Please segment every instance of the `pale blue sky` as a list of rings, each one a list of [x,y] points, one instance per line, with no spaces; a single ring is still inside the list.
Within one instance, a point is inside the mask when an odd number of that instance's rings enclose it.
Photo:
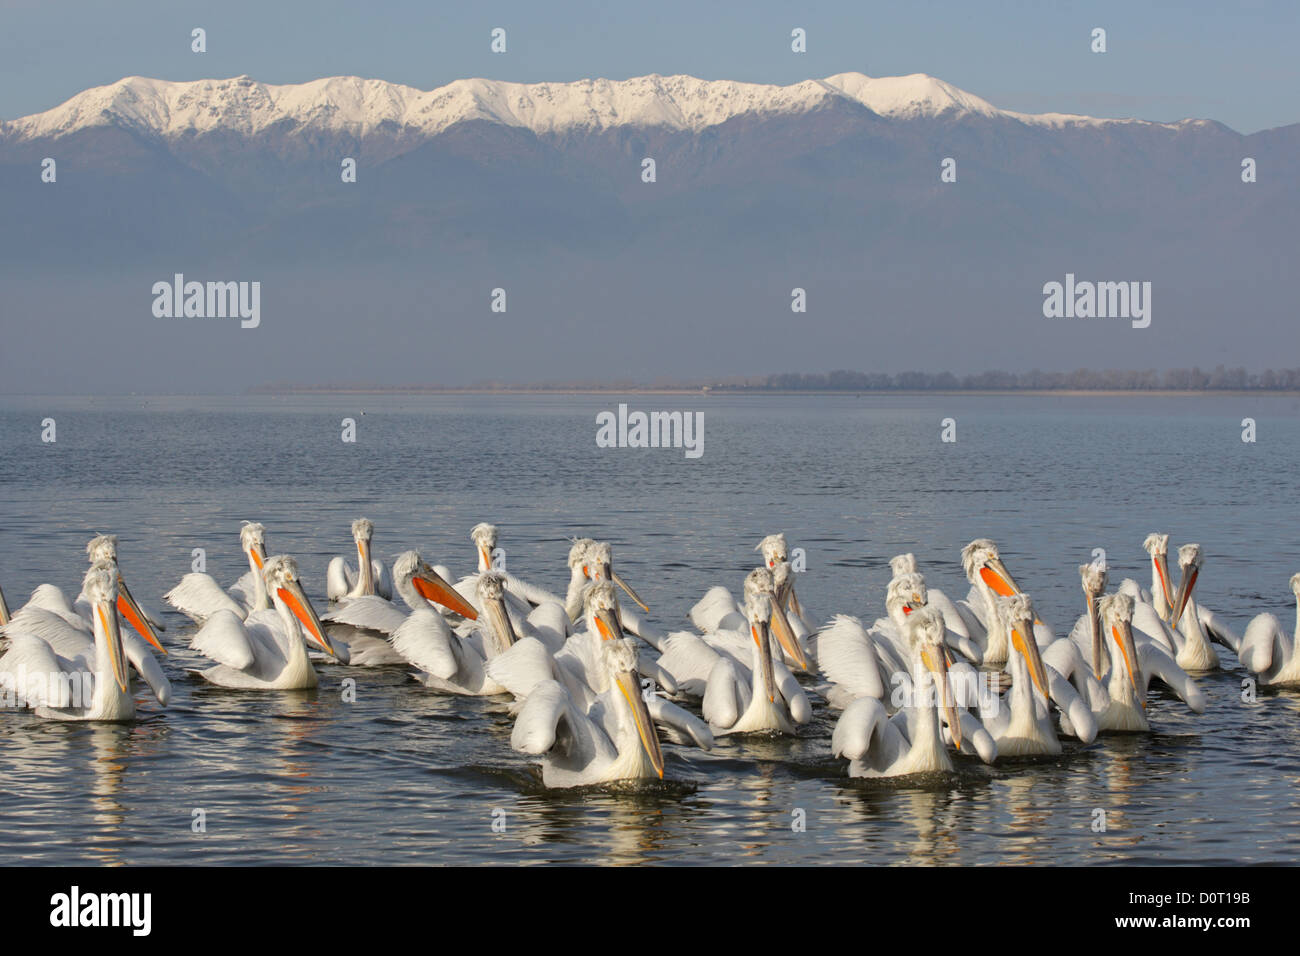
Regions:
[[[1105,2],[1009,2],[981,4],[955,0],[907,2],[678,2],[514,2],[438,3],[320,0],[283,2],[148,0],[107,3],[100,0],[0,0],[0,117],[9,119],[50,108],[83,89],[134,74],[177,80],[248,74],[267,83],[289,83],[342,73],[375,77],[428,89],[468,75],[523,81],[686,73],[706,78],[785,83],[852,70],[879,76],[923,71],[940,77],[1005,108],[1170,120],[1188,116],[1214,118],[1244,133],[1300,121],[1300,6],[1292,0]],[[509,52],[502,56],[489,53],[489,30],[498,25],[508,30]],[[790,53],[789,31],[797,25],[808,30],[808,53]],[[1091,54],[1088,35],[1098,25],[1108,30],[1108,53]],[[208,53],[190,53],[190,29],[198,25],[208,30]]]

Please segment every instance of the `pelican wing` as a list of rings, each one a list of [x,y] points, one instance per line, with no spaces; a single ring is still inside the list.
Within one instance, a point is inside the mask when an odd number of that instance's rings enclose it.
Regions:
[[[1272,666],[1284,664],[1292,651],[1290,640],[1277,616],[1271,613],[1263,613],[1250,620],[1240,642],[1239,659],[1244,668],[1256,674],[1265,674]]]
[[[256,598],[257,586],[255,579],[255,572],[249,567],[236,581],[227,592],[230,598],[242,605],[245,613],[252,609]]]
[[[617,751],[604,732],[573,704],[564,687],[553,681],[545,681],[538,685],[528,697],[517,718],[511,736],[512,749],[529,754],[549,754],[555,761],[568,769],[581,769],[600,759],[611,762],[617,758]]]
[[[56,612],[29,603],[13,615],[9,624],[0,629],[5,635],[26,634],[47,642],[55,653],[70,658],[84,653],[93,652],[94,644],[93,632],[77,617],[75,625]]]
[[[0,692],[7,696],[11,688],[15,697],[29,707],[65,708],[73,705],[73,690],[68,676],[87,670],[85,658],[71,660],[56,653],[47,642],[29,634],[9,632],[10,647],[0,658]]]
[[[239,614],[228,609],[221,609],[209,617],[191,640],[190,648],[219,663],[240,671],[245,671],[253,667],[256,660],[255,648]]]
[[[392,633],[392,646],[397,653],[414,666],[444,680],[453,677],[460,668],[457,650],[453,645],[461,640],[454,636],[441,615],[430,608],[414,611]]]
[[[812,715],[810,702],[794,674],[781,660],[773,660],[773,671],[779,693],[785,700],[794,722],[798,724],[808,723]]]
[[[702,714],[712,727],[728,728],[734,726],[749,705],[749,691],[746,682],[736,664],[728,657],[719,657],[709,674],[702,704]]]
[[[555,679],[551,653],[539,639],[529,637],[519,640],[507,651],[490,659],[485,666],[488,677],[508,690],[511,694],[520,699],[528,697],[539,684]]]
[[[681,707],[657,695],[651,695],[647,700],[647,707],[652,719],[656,724],[666,727],[682,741],[689,741],[701,749],[710,750],[714,743],[713,735],[705,723]]]
[[[161,705],[167,706],[171,698],[171,686],[160,665],[146,641],[133,631],[124,628],[121,633],[123,648],[130,663],[150,688]]]
[[[164,600],[173,607],[198,623],[202,623],[221,610],[226,610],[242,619],[247,613],[249,603],[241,604],[225,592],[209,574],[196,572],[186,574],[177,585],[164,595]]]
[[[1139,639],[1142,635],[1159,644],[1171,653],[1176,653],[1178,643],[1169,627],[1160,617],[1152,605],[1145,603],[1135,603],[1131,625],[1135,639]]]
[[[60,588],[51,584],[41,584],[34,589],[27,602],[14,615],[26,609],[41,609],[52,612],[75,626],[83,625],[88,618],[88,614],[84,617],[78,613]]]
[[[332,623],[344,624],[357,628],[392,635],[405,621],[408,615],[391,602],[374,595],[366,595],[352,599],[320,616],[322,621]]]
[[[1177,664],[1175,658],[1163,648],[1153,642],[1145,642],[1137,647],[1137,655],[1141,671],[1147,682],[1153,677],[1160,679],[1165,684],[1196,713],[1203,713],[1206,706],[1204,695],[1193,679]]]
[[[343,556],[335,556],[329,562],[327,568],[326,593],[328,601],[337,601],[346,596],[353,586],[355,581],[355,577]]]
[[[1243,638],[1235,633],[1222,618],[1218,617],[1215,613],[1198,604],[1196,605],[1199,623],[1209,639],[1220,643],[1239,655]]]
[[[376,592],[381,597],[391,601],[394,591],[390,571],[386,564],[378,559],[372,558],[372,578]]]
[[[1048,680],[1048,690],[1051,698],[1068,717],[1074,734],[1085,744],[1090,743],[1095,739],[1098,729],[1096,719],[1087,702],[1077,691],[1067,678],[1045,661],[1045,669]]]
[[[569,621],[563,605],[557,602],[546,602],[541,604],[530,613],[526,620],[528,627],[528,635],[542,642],[551,653],[557,652],[563,647],[569,628]]]
[[[973,613],[954,602],[940,589],[928,588],[926,603],[940,611],[944,618],[946,629],[959,639],[970,641],[973,634],[981,632],[983,628]]]
[[[711,673],[719,658],[718,652],[698,636],[690,632],[681,631],[670,634],[661,642],[662,652],[658,660],[658,667],[669,675],[677,686],[680,692],[693,697],[703,697]]]
[[[991,764],[997,759],[997,749],[996,742],[977,715],[969,709],[963,708],[959,713],[961,728],[961,749],[965,752],[975,752],[985,764]],[[944,718],[945,738],[949,743],[952,739],[952,730]]]
[[[725,587],[716,586],[709,589],[701,599],[688,611],[688,616],[696,628],[702,633],[708,633],[717,629],[722,619],[728,615],[740,612],[732,595]]]
[[[890,720],[883,704],[875,697],[860,697],[850,703],[841,715],[833,731],[831,745],[834,756],[865,763],[879,770],[895,762],[906,750],[907,742],[902,733]]]
[[[657,650],[662,651],[665,635],[644,621],[636,609],[620,602],[619,615],[624,631],[640,638]]]
[[[874,642],[858,619],[847,615],[838,615],[817,633],[817,656],[820,669],[827,678],[844,688],[853,697],[870,697],[883,700],[886,695],[886,685]]]

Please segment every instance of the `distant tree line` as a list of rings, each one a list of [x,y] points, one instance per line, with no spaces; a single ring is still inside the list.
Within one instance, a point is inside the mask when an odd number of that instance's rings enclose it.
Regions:
[[[1179,390],[1300,390],[1300,368],[1255,372],[1219,365],[1209,372],[1200,368],[1157,370],[1099,370],[1081,369],[1065,372],[1048,372],[1035,369],[1025,372],[990,371],[959,376],[949,372],[931,372],[869,373],[841,370],[824,373],[785,373],[768,375],[763,385],[748,387],[787,391],[988,390],[999,391],[1027,390],[1132,391]]]

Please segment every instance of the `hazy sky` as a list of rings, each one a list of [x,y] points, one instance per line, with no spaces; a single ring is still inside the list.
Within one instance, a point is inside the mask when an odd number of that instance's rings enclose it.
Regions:
[[[249,74],[264,82],[288,84],[341,73],[375,77],[427,89],[467,76],[529,81],[682,73],[703,77],[786,83],[853,70],[875,75],[931,72],[1004,108],[1169,120],[1190,116],[1217,119],[1243,133],[1300,121],[1300,11],[1293,0],[1224,3],[1193,0],[1146,2],[1013,2],[978,4],[962,0],[905,3],[654,0],[646,3],[574,2],[345,2],[330,0],[186,2],[181,0],[106,3],[101,0],[0,0],[0,117],[10,119],[51,108],[83,89],[134,74],[176,80]],[[506,27],[510,48],[505,56],[489,52],[489,30]],[[808,53],[791,54],[788,35],[795,25],[808,30]],[[1108,53],[1089,52],[1090,31],[1099,26],[1108,30]],[[199,25],[208,32],[208,53],[190,52],[190,30]]]

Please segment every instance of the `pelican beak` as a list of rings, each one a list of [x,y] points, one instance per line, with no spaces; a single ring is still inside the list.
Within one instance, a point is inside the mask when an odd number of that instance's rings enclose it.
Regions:
[[[1167,558],[1165,554],[1153,554],[1152,562],[1161,586],[1166,605],[1170,610],[1171,615],[1176,602],[1172,594],[1167,564]]]
[[[986,562],[984,566],[980,568],[979,574],[984,583],[998,595],[1004,597],[1011,596],[1021,592],[1000,558],[993,558]]]
[[[370,552],[370,544],[369,540],[359,538],[356,542],[359,563],[358,568],[358,575],[363,568],[369,568],[371,563]]]
[[[114,677],[120,689],[124,692],[128,691],[129,684],[128,679],[127,661],[121,639],[119,621],[115,604],[100,602],[96,607],[107,641]]]
[[[608,570],[610,580],[617,585],[645,612],[649,611],[648,605],[640,599],[636,592],[619,576],[617,572],[613,572],[611,567]]]
[[[787,584],[787,591],[785,607],[792,611],[797,617],[804,618],[803,610],[796,593],[792,578]]]
[[[516,642],[516,635],[503,599],[494,599],[486,602],[485,612],[501,653],[506,651]]]
[[[664,769],[664,758],[655,727],[649,713],[648,708],[641,694],[638,674],[634,671],[625,671],[615,675],[615,682],[630,706],[641,742],[659,778],[663,779]]]
[[[481,568],[487,570],[492,568],[492,558],[491,553],[486,545],[480,544],[478,546]]]
[[[1130,623],[1124,620],[1120,626],[1111,625],[1111,633],[1120,650],[1136,696],[1143,709],[1146,710],[1146,702],[1140,689],[1137,670],[1138,664],[1137,653]]]
[[[319,618],[299,582],[291,581],[285,586],[277,589],[277,594],[299,621],[305,633],[330,655],[338,658],[340,655],[326,634]]]
[[[1031,679],[1046,700],[1051,700],[1047,688],[1048,682],[1045,665],[1042,660],[1039,649],[1033,635],[1032,622],[1022,622],[1022,626],[1013,626],[1011,632],[1012,641],[1014,646],[1024,657],[1029,667]]]
[[[1086,596],[1090,631],[1092,638],[1092,652],[1094,676],[1100,680],[1103,667],[1103,634],[1101,625],[1099,608],[1095,597],[1089,592]]]
[[[775,702],[775,682],[768,627],[767,623],[753,623],[751,627],[751,633],[760,653],[760,664],[764,683],[770,701]]]
[[[463,599],[459,593],[436,572],[426,565],[411,577],[412,585],[419,594],[431,603],[445,607],[470,620],[477,620],[478,615],[474,608]]]
[[[249,556],[259,572],[263,569],[266,557],[262,545],[255,545],[249,549]]]
[[[1199,575],[1199,569],[1194,563],[1184,568],[1175,597],[1171,605],[1170,628],[1176,629],[1188,602],[1191,596]]]
[[[599,608],[596,612],[594,618],[597,630],[602,640],[611,640],[622,639],[624,635],[621,624],[613,610],[609,608]]]
[[[10,612],[2,592],[0,592],[0,626],[6,625],[10,622],[11,618]]]
[[[776,602],[772,602],[772,612],[770,620],[770,626],[785,654],[803,671],[808,671],[808,660],[791,627],[784,611],[778,606]]]
[[[119,614],[126,619],[133,629],[150,644],[166,656],[167,652],[157,636],[154,629],[133,597],[120,573],[118,579],[118,596],[116,606]]]
[[[922,661],[934,676],[939,694],[939,702],[945,715],[956,749],[961,751],[961,727],[960,718],[955,699],[951,691],[949,679],[949,664],[946,648],[925,646],[921,650]]]

